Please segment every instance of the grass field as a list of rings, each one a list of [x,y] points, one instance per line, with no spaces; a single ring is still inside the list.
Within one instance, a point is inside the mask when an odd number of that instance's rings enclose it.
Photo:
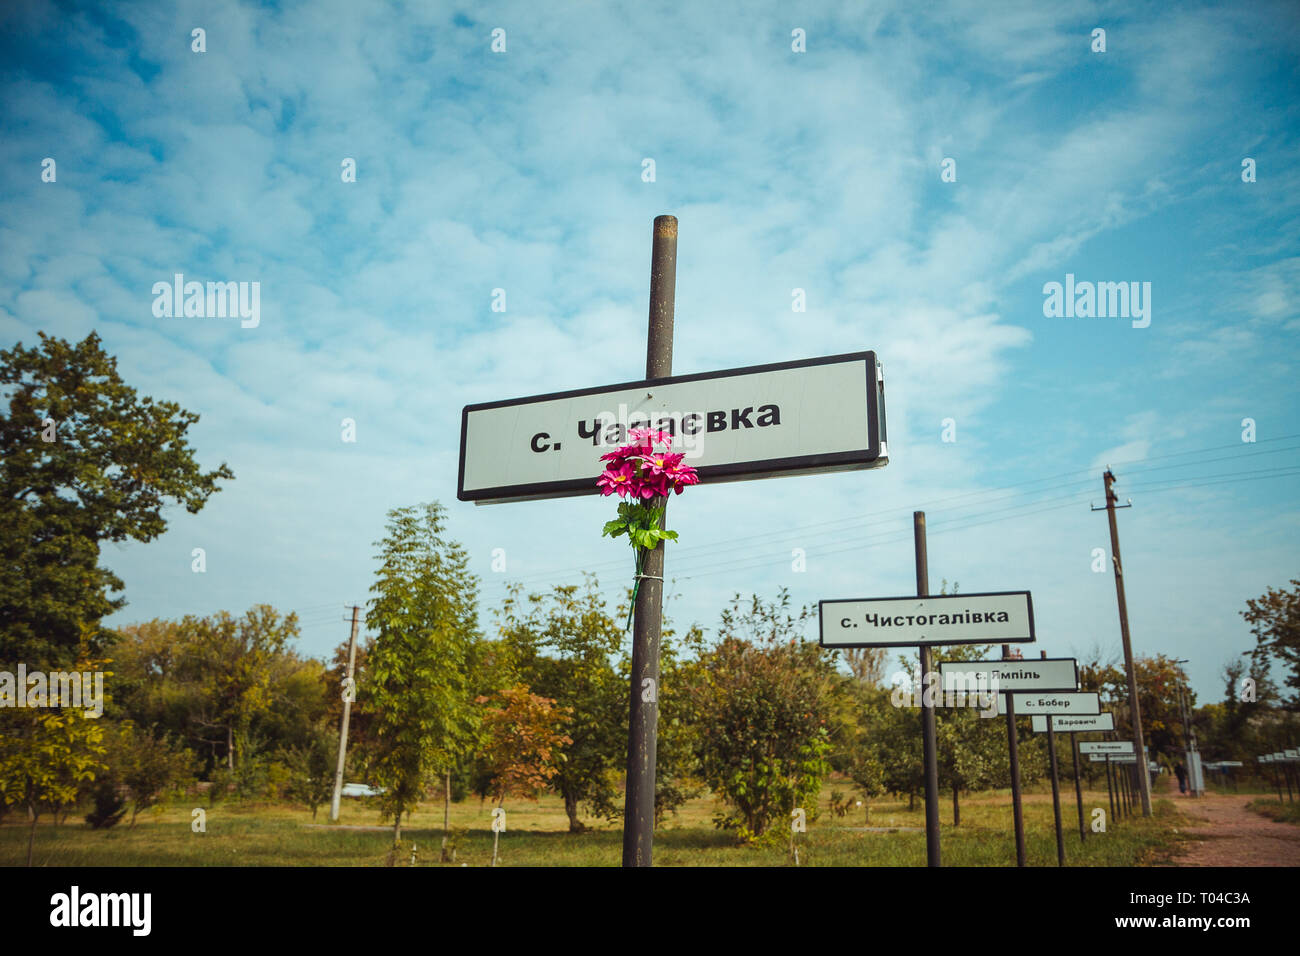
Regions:
[[[1275,799],[1262,799],[1253,801],[1247,805],[1249,809],[1263,816],[1276,821],[1300,825],[1300,802],[1279,802]]]
[[[105,831],[92,831],[76,816],[57,827],[44,819],[38,828],[33,863],[43,866],[383,866],[391,844],[391,827],[383,828],[374,809],[346,800],[338,825],[312,826],[311,813],[292,807],[222,804],[206,809],[206,833],[191,833],[191,807],[176,804],[160,813],[142,814],[133,830],[124,823]],[[912,829],[866,831],[860,809],[840,818],[825,810],[796,838],[801,866],[924,866],[926,856],[922,802],[909,812],[906,800],[874,802],[869,816],[872,827]],[[561,801],[548,795],[539,801],[507,803],[507,831],[500,836],[500,866],[618,866],[621,858],[621,828],[589,821],[591,832],[569,835]],[[1182,819],[1169,800],[1159,800],[1153,818],[1129,817],[1080,842],[1072,789],[1062,806],[1067,866],[1139,866],[1167,859],[1179,845]],[[792,866],[787,838],[775,846],[738,846],[732,833],[713,828],[714,799],[695,799],[655,834],[655,864],[665,866]],[[951,801],[943,802],[941,846],[945,866],[1009,866],[1016,861],[1010,793],[1002,790],[963,799],[960,827],[952,827]],[[455,865],[488,866],[492,856],[491,805],[472,800],[451,806],[451,827],[463,829]],[[442,806],[428,802],[403,825],[401,865],[409,865],[413,845],[418,866],[439,866]],[[1050,793],[1025,794],[1025,826],[1029,866],[1057,865]],[[20,814],[11,813],[0,830],[0,865],[22,865],[26,858],[28,827]],[[1085,813],[1107,805],[1106,793],[1085,792]],[[829,787],[822,792],[822,807],[828,807]],[[327,807],[316,822],[326,821]]]

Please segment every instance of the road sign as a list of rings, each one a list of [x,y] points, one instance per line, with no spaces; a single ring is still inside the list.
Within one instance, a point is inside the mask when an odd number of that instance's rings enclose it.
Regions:
[[[1052,722],[1052,729],[1058,733],[1065,732],[1079,733],[1086,732],[1106,732],[1114,730],[1113,714],[1109,713],[1087,716],[1075,716],[1053,715]],[[1032,730],[1037,733],[1047,733],[1047,717],[1043,715],[1032,715]]]
[[[827,647],[908,646],[1031,642],[1035,640],[1031,597],[1027,590],[918,597],[830,600],[819,601],[820,644]]]
[[[598,493],[596,482],[603,468],[600,455],[625,442],[627,429],[647,426],[674,433],[673,451],[683,451],[704,483],[882,467],[887,460],[882,374],[874,352],[866,351],[797,361],[646,380],[465,406],[462,412],[458,498],[478,504]]]
[[[942,661],[938,667],[943,691],[978,693],[1034,691],[1076,691],[1078,687],[1077,663],[1073,658],[1053,659],[1037,659],[984,661]]]
[[[1288,749],[1283,752],[1286,757],[1290,759],[1295,759],[1300,758],[1300,749]]]
[[[1096,754],[1089,754],[1089,759],[1094,762],[1104,762],[1108,759],[1113,763],[1136,763],[1136,754],[1124,754],[1120,755]]]
[[[1084,741],[1079,743],[1079,749],[1081,753],[1096,754],[1110,753],[1115,754],[1131,754],[1135,753],[1133,741]]]
[[[1100,704],[1098,694],[1094,692],[1076,692],[1072,693],[1015,693],[1015,710],[1017,715],[1048,714],[1055,715],[1096,715],[1100,713]],[[1006,694],[998,693],[998,714],[1005,714],[1007,710]]]

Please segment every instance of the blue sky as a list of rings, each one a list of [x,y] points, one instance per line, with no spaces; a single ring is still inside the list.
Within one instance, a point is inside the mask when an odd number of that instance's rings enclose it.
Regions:
[[[485,628],[510,579],[539,590],[595,570],[612,597],[631,574],[625,546],[598,536],[614,505],[598,497],[480,507],[455,501],[459,412],[463,404],[636,379],[643,372],[651,221],[666,212],[680,219],[674,370],[679,374],[875,348],[885,368],[891,462],[884,470],[694,488],[671,504],[669,524],[683,536],[666,555],[674,619],[712,626],[729,595],[789,588],[795,601],[908,594],[912,588],[911,511],[927,511],[931,575],[973,591],[1031,589],[1042,647],[1053,656],[1119,649],[1113,577],[1092,570],[1094,548],[1108,548],[1100,472],[1110,463],[1135,507],[1119,515],[1135,651],[1184,656],[1199,694],[1218,699],[1222,664],[1253,642],[1238,613],[1247,599],[1300,574],[1300,391],[1296,385],[1300,273],[1300,18],[1293,3],[1151,6],[1110,3],[766,4],[375,4],[14,4],[0,11],[4,130],[0,151],[0,341],[33,343],[37,329],[72,339],[98,329],[128,383],[202,414],[191,436],[204,464],[227,462],[238,476],[196,517],[177,509],[160,540],[105,548],[130,603],[113,623],[270,604],[302,614],[304,652],[323,655],[346,636],[342,605],[366,600],[387,509],[437,498],[482,578]],[[261,321],[154,317],[151,287],[178,272],[196,280],[260,282]],[[1151,322],[1044,316],[1044,285],[1076,279],[1151,283]],[[191,573],[193,548],[206,549],[207,572]],[[341,441],[342,419],[356,420],[356,443]],[[343,159],[356,160],[356,183],[340,180]],[[1242,419],[1255,419],[1257,442],[1242,442]],[[43,158],[56,160],[57,181],[41,181]],[[794,288],[806,290],[807,312],[791,311]],[[506,312],[491,311],[494,288],[506,289]],[[193,29],[206,30],[206,53],[191,50]],[[956,182],[941,181],[943,159],[956,160]],[[807,571],[792,570],[792,549],[805,549]],[[794,29],[806,31],[806,53],[791,50]],[[1244,158],[1256,161],[1256,182],[1242,182]],[[642,159],[655,159],[655,182],[642,181]],[[506,573],[491,570],[495,548],[506,551]],[[491,52],[496,27],[505,30],[506,52]]]

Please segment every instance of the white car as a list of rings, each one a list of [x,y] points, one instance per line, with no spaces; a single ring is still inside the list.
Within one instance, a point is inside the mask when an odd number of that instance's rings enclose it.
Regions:
[[[363,797],[376,796],[385,792],[383,788],[375,788],[362,783],[345,783],[341,789],[341,796],[348,797]]]

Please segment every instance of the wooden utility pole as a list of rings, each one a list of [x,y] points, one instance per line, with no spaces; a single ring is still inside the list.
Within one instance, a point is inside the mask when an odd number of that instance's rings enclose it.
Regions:
[[[1133,741],[1136,753],[1138,785],[1143,816],[1149,817],[1152,813],[1149,776],[1136,677],[1133,662],[1121,559],[1115,511],[1117,507],[1130,507],[1131,505],[1118,506],[1113,487],[1115,476],[1108,468],[1103,477],[1112,553],[1112,559],[1117,595],[1120,624],[1128,687],[1133,734]]]
[[[352,612],[348,659],[343,697],[343,710],[340,733],[338,759],[331,805],[330,819],[335,822],[339,819],[341,795],[345,765],[351,702],[355,695],[354,672],[359,606],[352,606]]]
[[[662,603],[664,552],[662,540],[646,554],[636,593],[630,688],[630,712],[622,862],[625,867],[652,865]],[[676,217],[664,214],[654,220],[650,284],[646,376],[650,380],[671,376],[675,299],[675,278],[678,225]],[[655,498],[649,503],[666,507],[666,498]]]

